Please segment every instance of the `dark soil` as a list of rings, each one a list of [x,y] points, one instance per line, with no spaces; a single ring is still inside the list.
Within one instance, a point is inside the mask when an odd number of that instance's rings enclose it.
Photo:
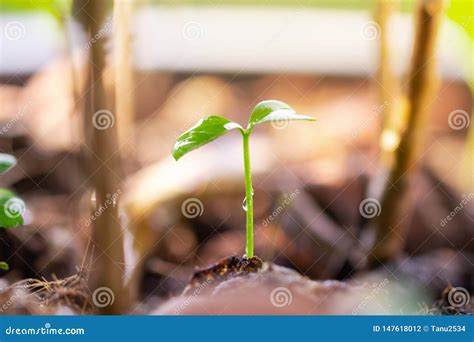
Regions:
[[[220,283],[229,279],[248,274],[257,272],[263,268],[263,262],[259,257],[255,256],[251,258],[247,258],[238,256],[231,256],[221,260],[210,266],[196,271],[193,276],[188,287],[186,288],[185,293],[201,286],[206,282]]]

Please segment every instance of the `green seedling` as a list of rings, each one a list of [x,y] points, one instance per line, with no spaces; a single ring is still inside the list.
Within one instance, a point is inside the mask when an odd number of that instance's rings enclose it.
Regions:
[[[0,188],[0,228],[13,228],[24,223],[23,214],[25,206],[24,202],[19,198],[17,197],[15,193],[7,189]],[[0,174],[1,174],[7,171],[16,164],[16,158],[7,154],[0,153]],[[4,271],[9,271],[9,266],[5,261],[0,261],[0,269]]]
[[[173,148],[172,154],[176,161],[189,152],[202,146],[233,130],[237,130],[242,134],[243,140],[244,173],[245,177],[245,194],[244,209],[246,212],[246,257],[251,259],[254,255],[253,228],[253,192],[250,162],[250,152],[249,139],[254,127],[259,124],[273,122],[277,122],[298,120],[315,121],[312,117],[299,114],[287,104],[280,101],[273,100],[269,100],[258,103],[251,113],[249,121],[246,128],[224,117],[212,115],[203,118],[194,126],[179,136]]]

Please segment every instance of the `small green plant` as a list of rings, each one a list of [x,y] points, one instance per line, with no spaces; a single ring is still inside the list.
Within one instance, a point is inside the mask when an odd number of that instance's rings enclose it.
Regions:
[[[299,120],[316,121],[311,117],[299,114],[287,104],[280,101],[272,100],[259,102],[252,111],[247,127],[245,128],[235,122],[220,116],[208,116],[203,118],[194,126],[179,136],[173,148],[172,154],[176,161],[187,153],[204,145],[229,132],[236,129],[242,134],[243,140],[244,173],[245,175],[245,194],[244,209],[246,212],[246,257],[251,259],[254,255],[253,230],[253,191],[250,164],[250,152],[249,139],[253,129],[256,125],[264,123]]]
[[[23,212],[25,208],[25,204],[21,199],[17,197],[15,193],[7,189],[0,188],[0,228],[13,228],[19,225],[23,224]],[[0,153],[0,174],[1,174],[7,171],[16,164],[16,158],[7,154]],[[9,265],[5,261],[0,261],[0,269],[6,271],[9,269]]]

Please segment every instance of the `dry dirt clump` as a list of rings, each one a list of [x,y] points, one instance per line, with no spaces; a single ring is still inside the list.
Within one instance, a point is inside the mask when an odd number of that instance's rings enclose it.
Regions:
[[[312,281],[293,270],[270,263],[264,263],[258,258],[247,259],[238,257],[229,257],[206,269],[195,273],[190,283],[181,296],[175,297],[151,314],[179,314],[190,315],[208,314],[219,315],[234,314],[238,315],[245,314],[267,315],[272,314],[349,314],[353,308],[354,300],[344,300],[352,296],[358,287],[337,281]]]

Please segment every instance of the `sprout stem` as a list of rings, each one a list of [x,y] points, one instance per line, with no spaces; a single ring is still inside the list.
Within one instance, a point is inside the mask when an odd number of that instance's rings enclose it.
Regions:
[[[243,142],[244,164],[245,181],[246,195],[246,257],[251,259],[254,255],[253,227],[253,191],[250,164],[249,141],[250,134],[250,130],[246,130],[242,132],[243,136]]]

